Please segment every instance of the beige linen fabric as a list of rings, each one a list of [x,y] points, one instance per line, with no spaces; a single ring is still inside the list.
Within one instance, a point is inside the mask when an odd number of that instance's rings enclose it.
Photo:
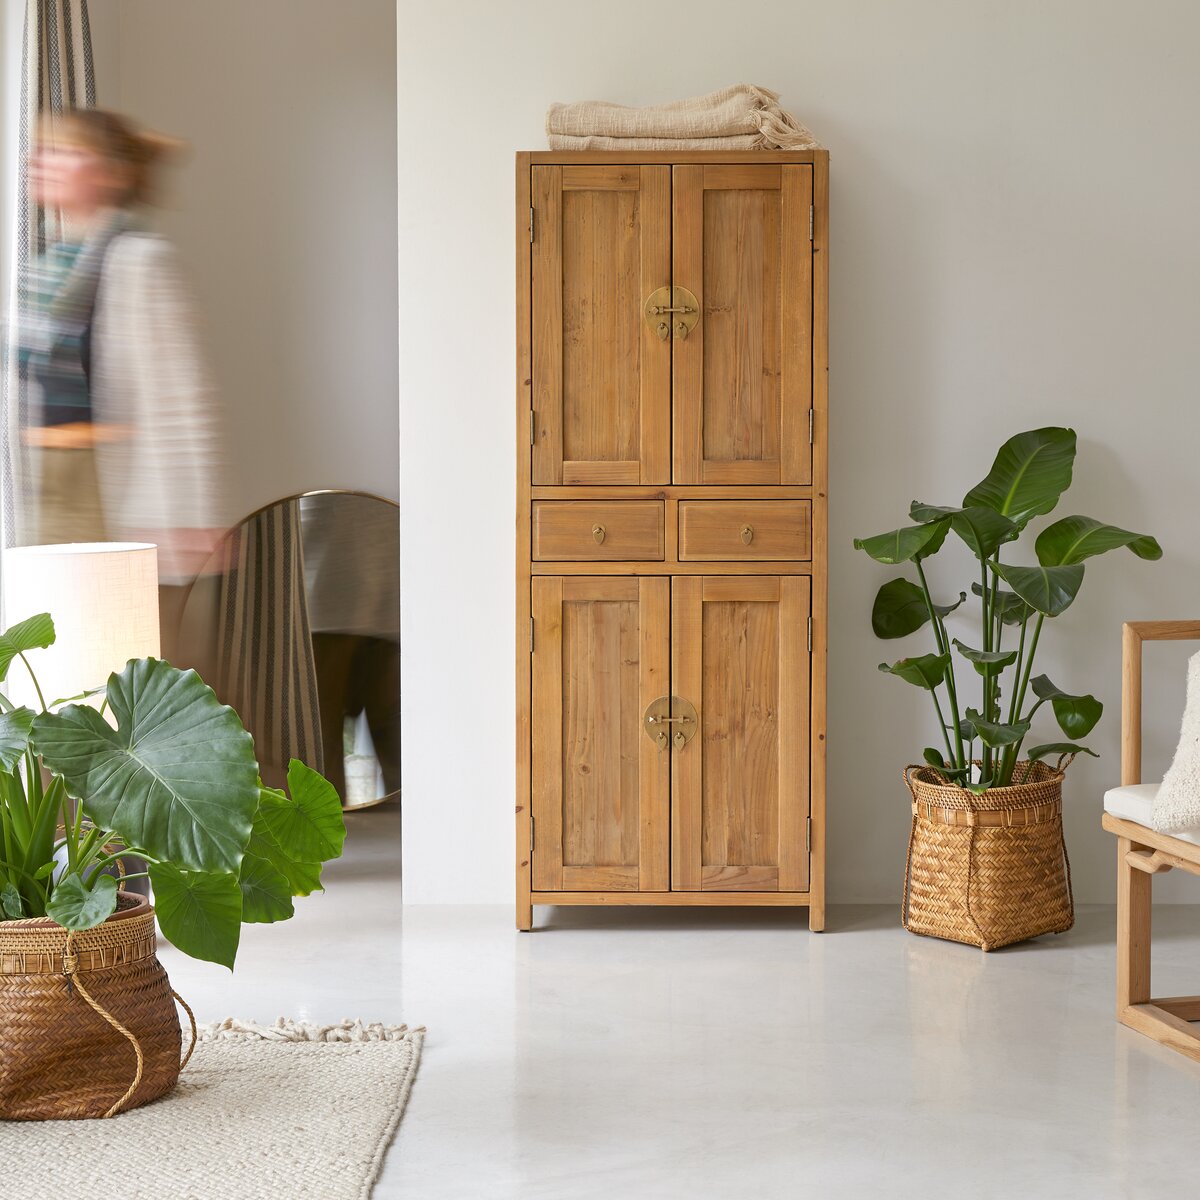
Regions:
[[[706,95],[655,106],[636,108],[600,101],[552,104],[547,112],[546,133],[551,150],[768,149],[799,150],[820,148],[813,134],[780,107],[778,93],[753,85],[737,84]]]

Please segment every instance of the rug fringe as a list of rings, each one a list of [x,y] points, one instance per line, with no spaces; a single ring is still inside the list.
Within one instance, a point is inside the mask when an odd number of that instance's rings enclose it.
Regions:
[[[279,1017],[271,1027],[230,1017],[222,1021],[198,1025],[197,1039],[199,1043],[230,1041],[252,1041],[349,1043],[417,1041],[425,1032],[424,1026],[412,1030],[406,1025],[387,1025],[377,1022],[365,1023],[360,1020],[345,1020],[336,1024],[322,1025]]]

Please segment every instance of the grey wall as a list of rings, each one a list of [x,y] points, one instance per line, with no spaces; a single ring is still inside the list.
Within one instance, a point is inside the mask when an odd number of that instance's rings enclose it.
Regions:
[[[396,325],[396,10],[391,0],[252,0],[91,0],[100,101],[192,143],[191,156],[172,178],[157,225],[176,242],[196,289],[231,433],[230,515],[238,515],[285,494],[322,487],[360,488],[397,498],[399,473]]]
[[[984,473],[999,442],[1016,430],[1063,422],[1081,434],[1076,483],[1064,507],[1158,534],[1167,554],[1158,565],[1115,554],[1091,564],[1080,601],[1046,637],[1042,667],[1065,686],[1096,692],[1109,709],[1092,742],[1103,758],[1074,766],[1068,788],[1068,834],[1080,900],[1111,899],[1113,845],[1098,828],[1101,790],[1118,775],[1120,622],[1124,619],[1200,615],[1200,553],[1195,532],[1200,241],[1196,236],[1199,5],[1183,2],[908,0],[904,3],[777,0],[748,8],[694,0],[680,14],[629,0],[596,5],[401,2],[399,7],[401,338],[405,623],[405,874],[410,901],[507,901],[512,887],[513,151],[544,146],[543,117],[549,101],[599,97],[632,104],[666,101],[743,80],[775,88],[832,151],[832,599],[829,774],[830,893],[834,901],[898,899],[909,813],[899,771],[932,740],[932,720],[914,694],[874,669],[899,647],[875,642],[868,627],[872,597],[887,573],[850,549],[851,537],[894,527],[914,497],[953,503]],[[1159,767],[1179,728],[1185,646],[1152,654],[1147,724]],[[468,738],[444,716],[467,698],[480,717]],[[1162,895],[1197,899],[1193,881],[1166,879]],[[971,576],[945,575],[946,591],[968,587]]]

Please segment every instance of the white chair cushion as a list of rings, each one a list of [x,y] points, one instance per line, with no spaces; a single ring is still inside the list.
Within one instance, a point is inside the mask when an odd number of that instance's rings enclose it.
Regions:
[[[1118,787],[1108,790],[1104,796],[1104,810],[1112,816],[1153,829],[1153,818],[1155,801],[1160,784],[1139,784]],[[1165,835],[1200,846],[1200,829]]]

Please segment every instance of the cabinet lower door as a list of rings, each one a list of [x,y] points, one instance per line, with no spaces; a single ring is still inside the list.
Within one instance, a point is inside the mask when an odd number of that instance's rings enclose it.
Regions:
[[[534,819],[533,888],[537,891],[663,891],[669,887],[670,757],[642,732],[642,715],[653,700],[669,689],[669,581],[665,578],[536,577],[531,581],[535,647],[532,660],[532,814]]]
[[[676,577],[672,583],[672,673],[674,694],[693,703],[698,713],[699,733],[672,754],[672,888],[678,890],[733,891],[807,891],[809,881],[808,838],[810,746],[810,660],[807,635],[810,600],[809,577]]]

